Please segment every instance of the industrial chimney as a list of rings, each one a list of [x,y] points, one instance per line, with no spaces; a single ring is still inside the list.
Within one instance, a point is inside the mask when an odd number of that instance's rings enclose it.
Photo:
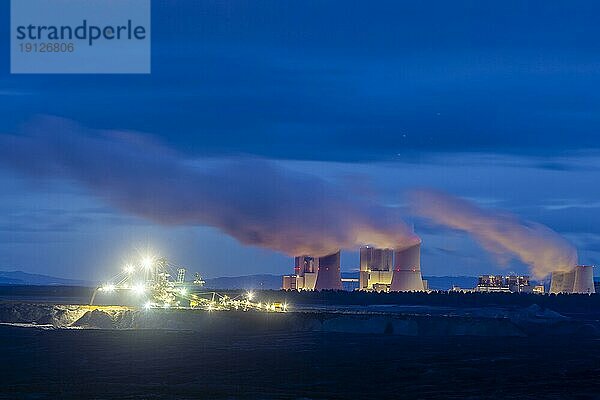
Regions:
[[[395,252],[394,269],[391,282],[390,291],[425,291],[420,269],[420,243],[402,250],[400,250]]]
[[[318,258],[318,272],[315,286],[315,290],[342,290],[340,266],[340,251],[323,257]]]

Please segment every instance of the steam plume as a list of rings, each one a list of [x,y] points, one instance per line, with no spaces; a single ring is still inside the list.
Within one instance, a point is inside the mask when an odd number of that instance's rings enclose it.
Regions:
[[[427,190],[412,191],[411,198],[412,207],[416,214],[432,220],[437,223],[455,229],[461,230],[472,234],[485,249],[502,258],[515,257],[530,267],[533,276],[537,278],[543,278],[553,271],[560,270],[571,270],[577,263],[577,251],[569,242],[554,231],[543,225],[533,222],[520,220],[515,216],[504,212],[484,210],[469,202],[440,192]]]
[[[51,117],[40,117],[26,128],[23,135],[0,135],[0,160],[11,167],[35,177],[55,177],[71,179],[86,186],[93,193],[121,210],[163,224],[205,225],[215,227],[245,244],[260,246],[293,255],[308,254],[319,256],[334,252],[341,248],[353,248],[367,243],[383,247],[396,248],[410,245],[419,241],[410,228],[404,224],[394,209],[381,206],[373,200],[351,196],[344,188],[310,175],[287,170],[275,163],[254,158],[187,160],[172,151],[148,142],[146,137],[122,131],[99,131],[86,129],[70,121]]]

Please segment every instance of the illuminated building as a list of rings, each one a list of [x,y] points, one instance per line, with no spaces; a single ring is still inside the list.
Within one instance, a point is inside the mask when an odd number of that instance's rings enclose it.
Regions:
[[[285,290],[341,290],[342,286],[340,266],[340,250],[338,252],[318,258],[306,255],[295,257],[294,275],[283,276],[282,288]]]
[[[535,285],[532,291],[535,294],[543,294],[545,293],[545,289],[544,285]]]
[[[394,255],[394,268],[390,287],[390,291],[424,291],[425,289],[421,274],[420,265],[420,243],[402,250],[396,251]]]
[[[533,288],[530,285],[530,281],[529,276],[524,276],[510,275],[505,277],[505,283],[509,288],[510,291],[515,293],[528,292],[532,292]]]
[[[393,250],[376,248],[370,246],[366,246],[360,248],[360,261],[359,284],[359,290],[388,291],[392,280],[393,270]]]
[[[295,257],[294,275],[284,276],[283,279],[283,284],[282,288],[285,290],[314,290],[315,288],[318,270],[318,260],[311,256],[305,255]]]
[[[314,257],[306,256],[301,256],[299,257],[295,257],[295,271],[296,275],[302,278],[302,287],[306,290],[314,290],[316,282],[317,276],[317,269],[318,271],[317,261]]]
[[[519,293],[529,293],[534,292],[534,288],[530,284],[529,276],[510,275],[506,276],[498,275],[483,275],[478,277],[478,283],[475,290],[481,292],[496,292]],[[536,287],[535,293],[540,293],[540,288]],[[543,293],[543,285],[541,288],[541,293]]]
[[[303,284],[303,278],[300,277],[296,275],[285,275],[284,277],[283,275],[282,289],[285,290],[300,290],[304,289]]]
[[[569,293],[590,294],[595,293],[595,290],[593,276],[593,266],[577,266],[570,271],[556,271],[552,273],[550,293]]]
[[[499,275],[493,276],[495,275],[483,275],[478,277],[478,287],[500,287],[504,286],[504,281],[503,276]]]

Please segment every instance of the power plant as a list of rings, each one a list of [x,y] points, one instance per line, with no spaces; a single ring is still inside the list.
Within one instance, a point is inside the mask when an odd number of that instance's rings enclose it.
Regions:
[[[295,257],[294,275],[284,276],[283,279],[283,288],[293,290],[314,290],[316,283],[318,267],[318,260],[311,256],[305,255],[301,256]]]
[[[306,255],[295,257],[294,275],[283,275],[282,290],[342,290],[342,281],[358,282],[358,287],[354,286],[354,290],[382,292],[413,292],[429,290],[427,281],[422,279],[420,260],[421,242],[398,250],[368,246],[360,247],[360,262],[358,279],[342,279],[340,268],[340,251],[321,257]],[[596,293],[592,266],[577,265],[571,271],[556,271],[552,273],[549,293],[554,294],[563,293],[586,294]],[[529,276],[510,274],[505,276],[501,275],[481,275],[476,288],[463,291],[545,294],[544,285],[530,285]]]
[[[420,267],[420,243],[417,244],[403,250],[396,251],[394,255],[394,270],[390,287],[390,291],[424,291],[425,289],[424,283],[422,279]]]
[[[532,286],[531,284],[530,277],[525,275],[517,275],[511,274],[506,276],[500,275],[483,275],[479,276],[477,285],[473,290],[477,292],[487,292],[526,293],[531,293],[542,294],[546,291],[543,285],[538,285]]]
[[[408,248],[394,252],[392,249],[382,249],[364,245],[360,250],[359,290],[370,291],[423,291],[427,289],[426,282],[422,280],[420,268],[420,243]],[[340,265],[340,251],[337,252],[317,259],[318,266],[315,273],[315,258],[305,255],[295,258],[294,275],[283,276],[282,290],[342,290],[342,284]]]
[[[388,291],[392,281],[393,265],[393,249],[381,249],[370,246],[363,246],[360,250],[359,290]]]
[[[578,265],[570,271],[556,271],[552,273],[550,291],[551,294],[565,293],[588,294],[596,293],[595,292],[593,273],[593,266]]]
[[[283,283],[282,288],[286,290],[342,290],[340,262],[340,250],[338,252],[318,258],[312,256],[306,255],[295,257],[294,275],[283,276]]]
[[[316,283],[315,286],[316,290],[342,290],[340,263],[340,250],[338,252],[319,258],[319,263]]]

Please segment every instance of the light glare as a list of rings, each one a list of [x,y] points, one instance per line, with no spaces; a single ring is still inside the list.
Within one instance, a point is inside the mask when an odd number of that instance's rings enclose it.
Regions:
[[[132,274],[135,270],[134,266],[130,264],[127,264],[124,268],[124,272],[128,274]]]
[[[115,290],[115,285],[107,283],[102,288],[101,287],[102,291],[111,292]]]
[[[140,294],[144,293],[146,289],[144,285],[139,283],[132,287],[133,292],[136,294]]]
[[[152,267],[153,263],[153,258],[149,256],[144,256],[141,261],[141,265],[146,269],[150,269]]]

